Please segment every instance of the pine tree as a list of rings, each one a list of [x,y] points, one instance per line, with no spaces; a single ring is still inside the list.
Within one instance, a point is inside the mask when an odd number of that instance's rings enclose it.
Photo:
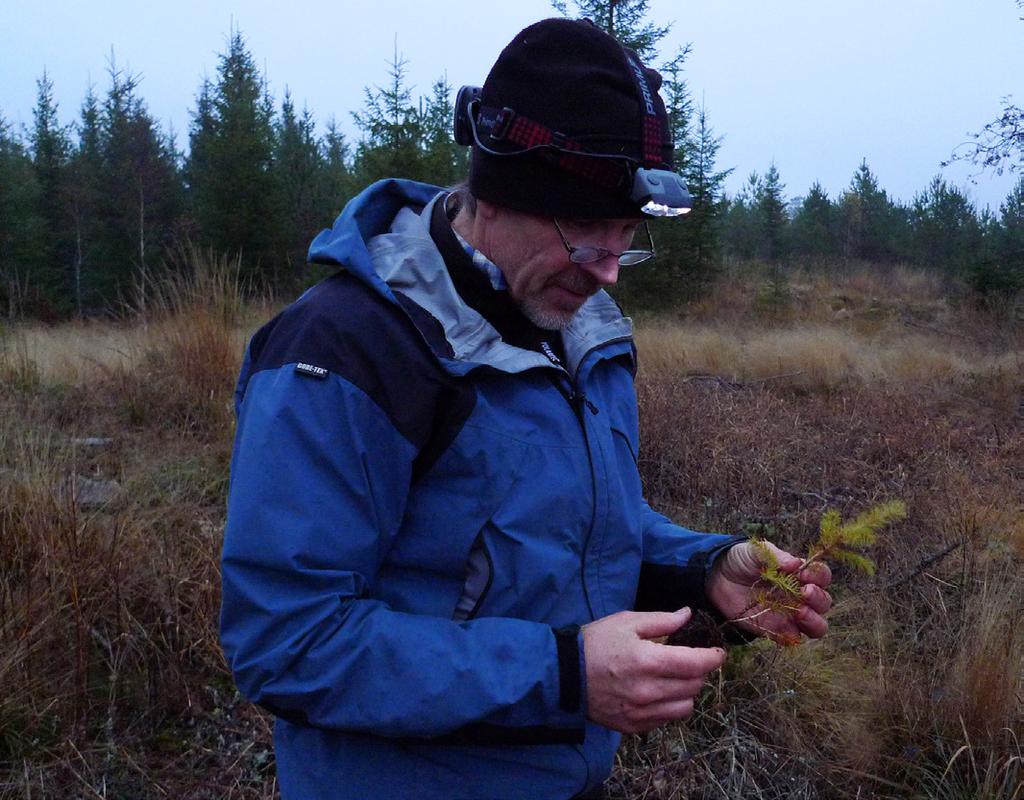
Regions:
[[[985,238],[986,244],[981,257],[975,260],[968,272],[968,282],[981,296],[983,300],[1008,300],[1024,290],[1024,177],[1022,177],[1001,205],[999,220],[982,217],[981,223],[986,232]]]
[[[1024,176],[1022,176],[1000,207],[1000,215],[998,241],[998,252],[1006,267],[1015,277],[1014,282],[1019,289],[1024,289]]]
[[[915,261],[926,268],[939,269],[949,275],[964,275],[980,255],[982,240],[982,229],[973,206],[956,187],[950,187],[941,177],[935,176],[927,190],[916,197],[910,211],[912,253]]]

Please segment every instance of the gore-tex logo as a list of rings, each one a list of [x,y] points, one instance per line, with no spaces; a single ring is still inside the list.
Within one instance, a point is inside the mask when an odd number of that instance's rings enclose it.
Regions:
[[[323,379],[328,375],[328,369],[308,363],[301,362],[297,364],[296,363],[295,372],[312,377]]]
[[[635,59],[629,56],[628,60],[638,82],[645,104],[647,113],[652,116],[656,116],[652,95],[642,69]]]

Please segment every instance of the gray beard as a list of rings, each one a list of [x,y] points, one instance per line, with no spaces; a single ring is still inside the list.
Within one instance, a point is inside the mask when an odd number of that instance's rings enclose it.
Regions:
[[[534,298],[528,297],[520,304],[520,308],[524,315],[536,326],[545,330],[560,331],[566,329],[578,311],[558,311],[545,308]],[[562,282],[563,286],[579,293],[591,295],[599,288],[593,281],[581,272],[575,272]]]
[[[568,327],[577,312],[555,311],[541,307],[537,304],[528,299],[519,307],[523,314],[532,323],[543,330],[560,331]]]

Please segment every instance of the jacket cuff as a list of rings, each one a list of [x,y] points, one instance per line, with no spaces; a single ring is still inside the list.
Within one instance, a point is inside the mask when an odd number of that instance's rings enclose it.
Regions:
[[[725,537],[708,550],[694,554],[686,564],[658,564],[647,562],[642,564],[634,608],[638,611],[674,611],[686,606],[694,610],[706,611],[722,619],[709,602],[705,592],[707,580],[716,561],[734,545],[747,540],[747,536],[735,535]]]
[[[580,626],[572,625],[553,630],[556,641],[558,664],[560,680],[559,705],[562,710],[571,713],[579,712],[582,706],[583,684],[582,648],[580,642]]]

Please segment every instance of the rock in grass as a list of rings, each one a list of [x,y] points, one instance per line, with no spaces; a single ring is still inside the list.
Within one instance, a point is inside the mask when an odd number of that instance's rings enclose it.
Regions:
[[[92,510],[112,505],[121,500],[124,495],[124,488],[116,480],[96,479],[78,475],[66,478],[64,490],[71,493],[77,506],[84,510]]]
[[[108,447],[113,443],[114,439],[106,437],[84,437],[80,438],[72,438],[72,445],[93,449],[100,449]]]

